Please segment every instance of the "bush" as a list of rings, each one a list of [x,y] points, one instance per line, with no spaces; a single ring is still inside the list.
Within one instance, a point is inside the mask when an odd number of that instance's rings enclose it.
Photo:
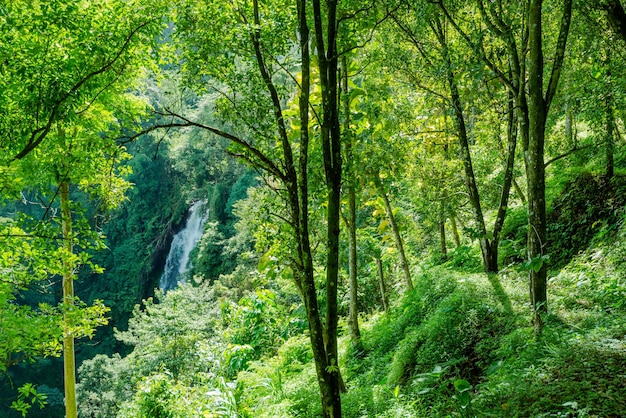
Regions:
[[[476,402],[483,416],[502,417],[545,417],[549,416],[570,417],[618,417],[626,407],[626,400],[623,396],[626,385],[617,370],[624,370],[626,359],[623,348],[602,346],[584,341],[579,334],[569,332],[564,328],[554,327],[545,330],[543,337],[536,341],[526,335],[510,346],[517,353],[508,357],[501,367],[481,386]],[[519,333],[514,333],[515,338],[523,336]]]

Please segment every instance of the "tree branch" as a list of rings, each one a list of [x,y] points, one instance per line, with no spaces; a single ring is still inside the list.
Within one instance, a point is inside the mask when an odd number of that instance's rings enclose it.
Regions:
[[[566,152],[565,153],[551,159],[544,163],[544,168],[549,166],[551,164],[572,154],[578,151],[593,147],[593,144],[589,144],[581,147],[575,147]]]
[[[98,69],[89,73],[80,80],[56,102],[52,108],[51,112],[45,125],[33,131],[27,143],[22,150],[11,159],[16,160],[22,159],[31,152],[45,139],[57,117],[62,105],[82,87],[86,83],[93,78],[109,70],[120,58],[130,43],[135,34],[144,27],[153,22],[155,20],[150,20],[141,24],[132,30],[126,38],[122,46],[115,56]]]
[[[571,19],[572,11],[572,0],[564,0],[563,11],[563,15],[561,19],[560,28],[551,75],[545,97],[546,114],[556,92],[560,77],[564,58]]]

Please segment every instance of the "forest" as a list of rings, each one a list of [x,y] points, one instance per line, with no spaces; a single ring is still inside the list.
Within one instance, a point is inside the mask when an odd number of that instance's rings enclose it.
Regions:
[[[626,7],[621,0],[0,0],[0,417],[245,418],[484,417],[621,417],[626,409]]]

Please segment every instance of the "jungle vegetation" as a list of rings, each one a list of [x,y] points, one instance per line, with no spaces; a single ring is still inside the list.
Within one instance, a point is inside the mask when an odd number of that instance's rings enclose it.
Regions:
[[[77,0],[14,0],[0,2],[0,415],[10,417],[613,417],[626,411],[626,143],[626,13],[620,0],[470,0],[340,0]],[[180,286],[164,292],[158,286],[175,235],[186,227],[190,205],[201,201],[206,219]]]

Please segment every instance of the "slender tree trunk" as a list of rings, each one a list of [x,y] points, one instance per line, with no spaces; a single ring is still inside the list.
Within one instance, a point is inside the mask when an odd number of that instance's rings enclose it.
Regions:
[[[530,297],[534,315],[534,323],[537,328],[541,328],[541,318],[539,314],[547,311],[547,269],[546,264],[538,260],[545,255],[546,241],[545,182],[544,146],[545,140],[546,106],[543,95],[543,76],[542,27],[542,0],[531,0],[529,11],[528,91],[529,125],[529,138],[528,149],[525,156],[528,185],[529,221],[528,244],[528,258],[536,262],[536,267],[530,269]]]
[[[606,177],[608,181],[614,176],[614,161],[615,139],[615,123],[613,103],[613,90],[611,74],[611,51],[607,49],[607,56],[606,60],[607,72],[606,82],[607,86],[607,90],[605,104],[606,132],[605,146],[606,156]]]
[[[73,264],[69,259],[73,251],[72,238],[72,222],[69,198],[69,183],[63,180],[60,185],[60,191],[63,241],[64,256],[63,261],[63,278],[62,282],[64,311],[65,309],[68,313],[74,304],[74,296],[73,283],[74,279]],[[74,335],[69,327],[67,313],[64,313],[63,350],[65,402],[66,418],[76,418],[77,414],[76,393]]]
[[[375,173],[373,177],[374,183],[380,195],[384,202],[387,217],[391,226],[396,248],[399,254],[400,267],[404,275],[407,289],[409,292],[414,288],[408,264],[406,259],[403,240],[399,231],[396,221],[389,199],[380,179],[379,174]]]
[[[456,248],[460,247],[461,243],[460,242],[460,236],[457,225],[456,221],[456,217],[454,215],[449,217],[454,240]]]
[[[337,298],[339,263],[339,246],[340,195],[342,175],[341,140],[338,99],[338,83],[337,30],[338,26],[336,12],[337,0],[326,0],[324,14],[319,0],[313,0],[313,17],[315,29],[317,56],[322,97],[322,116],[321,137],[325,175],[328,194],[327,229],[326,295],[327,299],[325,328],[326,334],[326,351],[327,363],[325,383],[328,387],[330,397],[324,406],[324,417],[341,418],[341,379],[339,370],[337,340],[338,313],[337,308]],[[326,17],[326,25],[321,21]]]
[[[478,230],[479,240],[483,261],[483,266],[486,272],[498,272],[497,259],[497,254],[493,254],[492,247],[487,236],[487,232],[479,194],[473,169],[472,160],[469,145],[466,123],[459,92],[447,46],[447,42],[441,21],[438,18],[434,27],[442,52],[446,67],[446,75],[451,97],[452,106],[454,111],[455,123],[460,149],[460,155],[464,168],[464,177],[467,189],[475,223]]]
[[[447,261],[447,253],[446,236],[445,223],[446,219],[445,212],[445,203],[441,200],[440,207],[439,219],[440,239],[441,257],[442,261]]]
[[[348,322],[350,330],[352,344],[356,346],[360,345],[360,333],[358,319],[358,311],[357,250],[356,227],[356,180],[355,163],[353,151],[353,137],[350,130],[350,116],[348,86],[348,74],[347,59],[344,54],[342,58],[342,89],[344,113],[344,137],[346,161],[345,180],[348,200],[348,214],[345,220],[348,231],[349,261],[349,318]]]
[[[572,100],[568,99],[565,106],[565,117],[564,130],[566,143],[569,145],[567,147],[576,148],[576,144],[574,144],[573,125],[573,120],[574,120],[572,108]]]
[[[527,201],[526,197],[519,184],[515,178],[514,177],[512,181],[515,189],[516,193],[520,199],[523,204],[525,204],[528,202]]]
[[[528,119],[529,125],[528,146],[525,150],[525,160],[528,183],[529,230],[528,235],[528,257],[531,262],[530,277],[530,298],[534,314],[533,319],[536,329],[540,331],[542,326],[540,314],[547,311],[547,268],[542,258],[545,254],[546,242],[545,171],[544,154],[546,121],[551,102],[556,92],[560,76],[571,19],[572,0],[564,0],[563,11],[552,70],[545,97],[543,91],[543,78],[544,70],[542,36],[542,0],[530,0],[528,8],[528,89]]]
[[[379,281],[379,285],[381,294],[381,298],[383,306],[384,311],[388,314],[388,300],[387,293],[386,284],[384,276],[382,259],[380,257],[376,257],[377,273]]]
[[[514,104],[515,100],[512,93],[508,92],[507,119],[507,158],[499,205],[491,239],[489,243],[491,247],[490,271],[494,272],[498,272],[498,250],[500,239],[500,234],[503,228],[508,206],[510,191],[514,178],[514,165],[517,142],[517,123]]]

